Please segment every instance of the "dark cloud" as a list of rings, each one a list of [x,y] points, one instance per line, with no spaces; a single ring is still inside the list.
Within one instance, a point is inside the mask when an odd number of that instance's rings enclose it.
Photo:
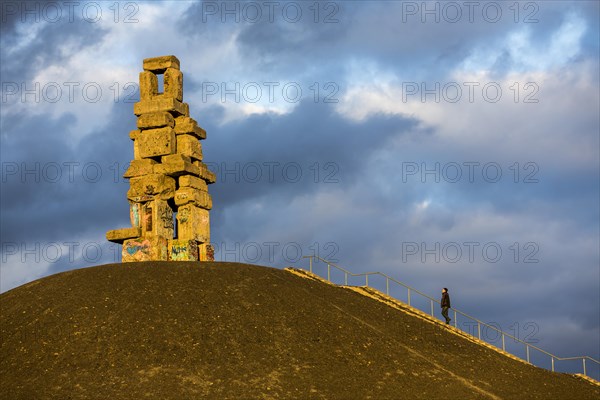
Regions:
[[[128,205],[123,201],[127,186],[121,176],[132,154],[127,127],[135,127],[135,122],[128,107],[113,107],[114,113],[110,122],[100,131],[95,131],[79,140],[75,139],[72,131],[75,119],[71,114],[55,119],[46,114],[26,119],[22,123],[8,124],[3,131],[2,159],[3,171],[2,194],[2,240],[11,242],[32,241],[49,241],[67,237],[76,237],[94,227],[106,227],[125,219]],[[35,222],[35,229],[22,229],[22,221],[25,216]]]
[[[319,187],[313,182],[326,180],[342,182],[346,185],[351,185],[363,171],[370,156],[397,136],[402,134],[415,125],[416,121],[396,116],[378,115],[360,122],[353,122],[343,118],[331,105],[306,101],[301,102],[290,114],[268,114],[252,115],[245,119],[220,126],[213,126],[206,120],[210,139],[206,141],[206,161],[211,164],[222,181],[214,186],[214,196],[222,204],[228,205],[241,201],[251,200],[255,196],[279,196],[292,197],[301,193],[307,194]]]
[[[45,17],[42,11],[47,3],[61,6],[59,2],[29,1],[25,2],[4,2],[0,8],[6,12],[1,17],[7,20],[6,26],[3,19],[0,56],[2,60],[0,68],[3,82],[29,82],[39,71],[52,66],[61,67],[72,57],[82,49],[96,46],[108,31],[99,25],[88,21],[81,17],[81,10],[77,13],[73,12],[73,18],[71,22],[68,11],[61,12],[60,17]],[[28,7],[32,7],[33,13],[27,14]],[[12,6],[17,8],[12,14]],[[7,16],[6,9],[10,11]]]
[[[583,19],[589,27],[584,40],[586,55],[597,54],[598,40],[594,34],[598,29],[598,5],[593,2],[582,2],[576,6],[563,2],[519,3],[517,8],[513,3],[488,2],[469,6],[459,2],[453,2],[449,5],[442,2],[382,2],[335,2],[319,3],[318,7],[309,2],[280,2],[269,21],[266,7],[262,7],[263,17],[256,20],[247,17],[243,4],[239,10],[228,14],[224,3],[210,2],[196,3],[186,11],[182,24],[185,33],[205,37],[219,32],[236,31],[235,38],[245,59],[251,64],[263,69],[268,69],[275,77],[280,74],[297,75],[305,71],[321,74],[329,72],[330,76],[344,69],[344,65],[351,60],[359,61],[376,60],[381,69],[394,71],[403,79],[413,80],[418,79],[444,79],[474,52],[506,47],[507,34],[524,31],[543,47],[548,47],[555,33],[572,13]],[[494,63],[493,70],[496,77],[501,77],[519,64],[504,51]],[[293,11],[298,7],[301,11],[301,18]],[[289,3],[295,6],[286,8]]]

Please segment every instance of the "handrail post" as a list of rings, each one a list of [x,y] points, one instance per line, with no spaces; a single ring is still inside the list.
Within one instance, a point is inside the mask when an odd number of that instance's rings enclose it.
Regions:
[[[552,371],[553,373],[555,369],[554,364],[554,358],[555,357],[551,356],[552,364]]]
[[[386,275],[386,295],[390,296],[389,295],[389,279]]]
[[[502,350],[505,351],[506,351],[505,344],[505,336],[503,331],[502,334]]]
[[[434,315],[434,309],[433,300],[430,300],[431,310],[431,314],[433,318]]]
[[[454,325],[456,329],[457,327],[457,313],[455,309],[454,311]]]
[[[348,273],[346,272],[344,272],[345,276],[345,284],[347,287],[348,283]]]
[[[330,265],[328,262],[327,267],[327,278],[328,282],[331,282],[330,275]]]
[[[582,358],[583,364],[583,374],[587,376],[586,369],[585,357]]]
[[[311,257],[313,256],[309,257],[309,270],[312,274],[313,270],[313,257]]]
[[[369,286],[368,279],[368,274],[366,274],[365,277],[365,284],[367,288]]]
[[[528,364],[530,362],[530,358],[529,345],[526,343],[525,342],[526,348],[526,352],[527,360]]]
[[[410,288],[406,289],[408,290],[408,305],[411,306],[411,293]]]
[[[481,341],[481,325],[479,321],[478,322],[478,337]]]

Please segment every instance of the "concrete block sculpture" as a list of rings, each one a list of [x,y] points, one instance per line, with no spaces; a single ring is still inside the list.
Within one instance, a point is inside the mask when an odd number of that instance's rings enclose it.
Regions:
[[[122,244],[122,262],[162,260],[214,261],[214,252],[210,243],[210,228],[209,211],[212,207],[212,200],[208,192],[208,185],[215,182],[215,176],[202,161],[202,147],[200,141],[206,138],[206,133],[189,114],[189,105],[183,102],[183,75],[180,70],[180,62],[174,55],[143,59],[143,72],[139,74],[140,101],[134,104],[134,113],[137,117],[137,129],[130,132],[129,136],[133,143],[133,159],[124,175],[129,181],[128,195],[131,227],[108,231],[106,236],[109,241]],[[163,92],[159,92],[159,78],[162,74]]]

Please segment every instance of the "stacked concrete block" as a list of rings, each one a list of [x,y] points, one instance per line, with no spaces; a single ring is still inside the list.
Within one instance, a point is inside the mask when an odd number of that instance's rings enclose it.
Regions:
[[[210,242],[210,226],[209,211],[212,207],[212,200],[208,192],[208,184],[215,183],[215,176],[202,161],[202,149],[200,141],[206,138],[206,133],[189,114],[189,106],[183,102],[183,77],[178,59],[172,55],[143,60],[143,70],[139,75],[140,91],[140,102],[134,104],[134,113],[137,117],[137,129],[130,132],[129,137],[133,141],[134,157],[124,175],[129,181],[130,187],[127,194],[130,206],[131,227],[107,232],[107,240],[123,244],[122,262],[162,260],[211,261],[215,258]],[[159,91],[159,75],[163,75],[163,92]]]

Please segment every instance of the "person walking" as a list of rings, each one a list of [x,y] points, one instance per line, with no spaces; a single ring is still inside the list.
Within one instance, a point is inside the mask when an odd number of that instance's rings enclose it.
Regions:
[[[441,306],[442,310],[441,313],[444,317],[446,321],[446,325],[447,323],[448,325],[451,320],[448,315],[448,311],[450,307],[451,309],[450,297],[448,293],[448,289],[443,287],[442,291]]]

